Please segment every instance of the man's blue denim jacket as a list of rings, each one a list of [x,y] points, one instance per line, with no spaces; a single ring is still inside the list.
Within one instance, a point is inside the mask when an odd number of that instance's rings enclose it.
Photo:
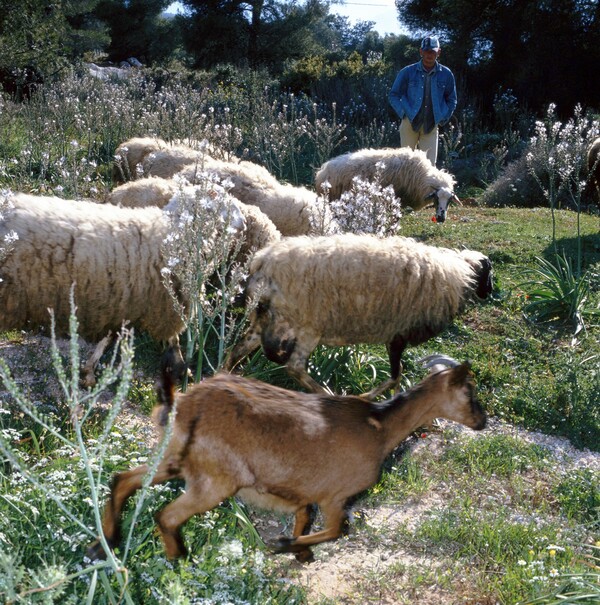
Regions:
[[[389,93],[389,103],[401,119],[407,116],[412,123],[420,108],[423,100],[425,72],[420,61],[400,70]],[[431,84],[431,96],[435,123],[443,125],[450,119],[457,105],[457,96],[454,76],[450,70],[436,62]]]

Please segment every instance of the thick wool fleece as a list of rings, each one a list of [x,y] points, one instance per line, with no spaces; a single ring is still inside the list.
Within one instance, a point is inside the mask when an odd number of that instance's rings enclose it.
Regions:
[[[339,199],[344,192],[351,190],[353,177],[358,176],[371,182],[376,178],[377,166],[380,162],[386,166],[382,169],[380,184],[384,187],[392,185],[396,196],[401,199],[401,204],[419,210],[432,202],[427,197],[440,188],[454,189],[455,181],[452,175],[433,166],[423,151],[406,148],[385,148],[381,149],[365,149],[338,156],[324,163],[316,174],[315,182],[317,192],[324,192],[323,183],[330,183],[329,200]]]
[[[259,252],[251,264],[251,287],[265,287],[261,298],[268,304],[269,312],[279,323],[290,326],[298,339],[315,338],[319,343],[336,346],[357,343],[389,343],[398,335],[404,335],[409,342],[423,333],[438,333],[459,313],[471,295],[476,284],[476,271],[473,265],[474,258],[485,259],[483,254],[471,251],[468,261],[462,252],[425,245],[409,238],[397,237],[382,239],[367,235],[342,234],[315,238],[304,237],[288,238]]]
[[[269,217],[283,236],[311,235],[322,234],[334,225],[330,213],[326,205],[319,201],[316,193],[306,188],[281,183],[264,167],[249,161],[229,162],[207,158],[202,168],[208,172],[216,174],[222,180],[229,180],[234,184],[229,193],[244,203],[255,206]],[[189,166],[180,173],[192,183],[198,170],[193,166]]]
[[[14,230],[18,236],[13,249],[0,265],[0,330],[31,328],[50,325],[49,307],[54,310],[57,333],[67,334],[70,310],[69,297],[71,286],[74,282],[80,334],[86,340],[94,341],[106,336],[109,330],[118,330],[126,319],[136,328],[146,331],[157,340],[167,340],[181,332],[183,324],[163,283],[160,271],[165,264],[161,256],[161,244],[167,230],[167,221],[159,208],[129,209],[83,201],[74,201],[15,193],[12,199],[14,206],[0,223],[0,236]]]

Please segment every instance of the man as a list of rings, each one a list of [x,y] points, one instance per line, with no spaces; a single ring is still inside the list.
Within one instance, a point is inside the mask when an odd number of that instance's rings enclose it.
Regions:
[[[438,150],[438,125],[443,125],[450,119],[457,105],[456,85],[453,73],[446,67],[437,62],[441,50],[438,37],[428,36],[422,40],[420,51],[421,61],[405,67],[399,72],[389,94],[389,102],[401,120],[400,131],[401,146],[416,147],[426,152],[428,158],[435,166]]]

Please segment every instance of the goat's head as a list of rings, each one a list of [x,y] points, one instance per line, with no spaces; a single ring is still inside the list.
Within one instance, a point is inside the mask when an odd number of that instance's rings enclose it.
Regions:
[[[466,362],[462,364],[447,356],[435,354],[419,360],[431,371],[427,380],[429,388],[442,396],[438,406],[439,416],[465,425],[474,430],[482,430],[486,426],[487,416],[477,399],[470,364]]]
[[[436,222],[442,223],[446,221],[447,211],[450,202],[454,202],[460,205],[460,200],[452,190],[446,187],[441,187],[427,196],[426,199],[430,201],[434,204],[436,211]]]

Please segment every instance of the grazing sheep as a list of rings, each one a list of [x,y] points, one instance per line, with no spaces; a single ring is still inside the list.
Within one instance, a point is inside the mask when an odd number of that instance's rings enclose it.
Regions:
[[[589,181],[591,187],[594,193],[593,194],[596,200],[600,203],[600,137],[597,137],[591,144],[588,150],[587,159],[588,170],[590,174]]]
[[[432,204],[436,207],[436,222],[445,222],[449,201],[459,202],[454,192],[455,181],[452,175],[433,166],[423,151],[404,148],[364,149],[338,156],[324,163],[316,174],[316,189],[318,193],[328,194],[330,200],[339,199],[343,193],[352,189],[353,178],[357,176],[367,180],[375,180],[378,166],[383,163],[379,181],[382,187],[392,185],[396,196],[400,199],[402,205],[418,210]]]
[[[372,398],[398,385],[401,371],[401,357],[406,346],[420,344],[443,331],[473,295],[485,299],[492,291],[491,261],[481,253],[467,250],[459,251],[426,245],[409,238],[395,237],[380,239],[370,235],[343,234],[316,238],[300,237],[285,239],[258,252],[251,264],[247,291],[260,293],[258,305],[252,312],[250,326],[241,341],[234,347],[224,365],[229,371],[243,358],[261,345],[268,359],[286,365],[287,372],[311,392],[324,390],[306,371],[307,360],[318,344],[337,346],[364,343],[387,344],[392,377],[364,396]]]
[[[84,381],[88,386],[94,383],[93,366],[109,342],[105,335],[119,330],[125,320],[135,328],[146,331],[154,340],[175,342],[184,325],[164,284],[161,269],[167,264],[162,257],[162,243],[170,228],[168,216],[159,208],[127,209],[85,201],[73,201],[18,193],[10,196],[13,208],[5,213],[0,223],[0,241],[4,234],[15,232],[18,236],[7,255],[0,263],[0,331],[48,326],[50,322],[49,309],[54,309],[57,335],[69,334],[70,290],[73,282],[80,336],[91,342],[102,340],[86,367]],[[243,228],[243,218],[234,212],[231,223],[241,232]]]
[[[367,403],[361,398],[294,392],[254,380],[221,373],[196,385],[179,397],[172,435],[152,480],[155,485],[178,477],[186,480],[185,492],[155,516],[168,558],[187,555],[180,528],[191,516],[209,511],[234,494],[261,507],[295,514],[293,538],[281,537],[271,546],[277,552],[293,552],[300,561],[312,561],[311,546],[338,538],[342,534],[349,500],[378,481],[384,460],[411,432],[439,417],[462,423],[477,431],[486,426],[486,415],[477,400],[469,366],[443,357],[429,361],[429,365],[444,363],[453,366],[429,374],[421,383],[383,403]],[[107,547],[113,548],[120,543],[120,514],[128,498],[141,488],[149,466],[143,465],[114,476],[103,520],[103,532]],[[164,379],[161,391],[163,402],[152,415],[160,426],[165,427],[174,402],[173,387],[168,379]],[[310,534],[310,512],[312,504],[318,504],[324,516],[326,526],[320,531]],[[88,548],[87,556],[92,560],[107,556],[100,538]]]
[[[164,208],[183,185],[174,180],[155,177],[148,177],[125,183],[112,190],[107,199],[108,203],[130,208],[136,208],[154,206]],[[254,252],[281,239],[281,235],[271,220],[257,207],[238,202],[238,208],[245,220],[244,238],[237,261],[244,262]]]
[[[328,207],[320,201],[315,192],[306,188],[281,183],[264,167],[249,161],[228,162],[206,157],[201,170],[217,175],[222,181],[229,180],[234,184],[229,192],[243,203],[256,206],[270,218],[283,236],[310,235],[320,235],[335,230],[335,225]],[[194,183],[199,166],[188,166],[179,174]]]
[[[113,181],[118,183],[137,178],[139,171],[145,176],[155,176],[169,179],[190,164],[201,165],[208,152],[217,154],[217,150],[206,142],[191,141],[167,143],[164,139],[148,137],[134,137],[120,144],[116,150],[112,176]]]
[[[137,175],[139,165],[141,170],[142,164],[146,157],[152,153],[160,149],[168,146],[167,142],[159,138],[145,137],[134,137],[120,144],[115,151],[115,159],[113,163],[112,176],[113,182],[121,183],[133,178]]]

